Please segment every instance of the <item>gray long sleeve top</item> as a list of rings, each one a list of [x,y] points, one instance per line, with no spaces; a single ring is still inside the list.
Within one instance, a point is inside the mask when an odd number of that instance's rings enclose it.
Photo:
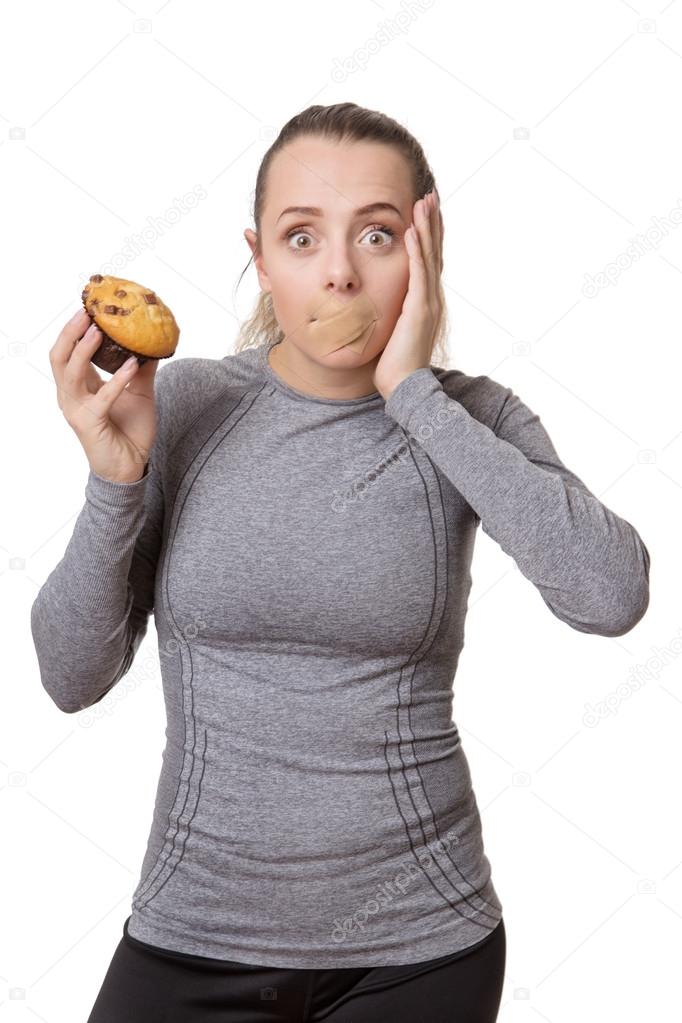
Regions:
[[[414,371],[384,401],[379,393],[348,400],[313,397],[288,386],[268,365],[266,344],[219,359],[182,358],[160,365],[156,378],[157,434],[146,476],[132,484],[115,483],[89,471],[83,506],[62,559],[48,576],[31,609],[31,625],[43,686],[58,707],[69,713],[94,705],[127,673],[154,612],[167,717],[166,742],[148,845],[132,901],[129,933],[142,941],[182,952],[279,967],[324,968],[407,964],[446,955],[477,943],[498,924],[503,908],[493,885],[467,759],[452,712],[452,684],[462,647],[475,533],[479,524],[517,564],[554,615],[579,632],[619,637],[641,620],[649,601],[649,553],[633,526],[604,505],[560,459],[538,416],[510,389],[490,378],[432,366]]]

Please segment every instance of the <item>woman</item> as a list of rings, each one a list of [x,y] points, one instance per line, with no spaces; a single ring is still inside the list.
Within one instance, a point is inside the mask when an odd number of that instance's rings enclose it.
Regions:
[[[127,673],[154,610],[167,712],[167,739],[152,828],[131,910],[89,1022],[172,1020],[411,1021],[489,1023],[497,1018],[506,960],[502,906],[491,879],[468,764],[452,714],[451,687],[462,645],[475,531],[479,524],[511,556],[556,617],[582,632],[618,637],[636,625],[648,606],[649,553],[633,526],[604,506],[560,460],[539,419],[511,390],[489,378],[440,368],[445,313],[441,283],[443,226],[432,175],[418,142],[390,117],[348,103],[307,109],[288,123],[262,161],[255,194],[255,231],[246,231],[263,293],[235,353],[222,359],[184,358],[165,363],[157,381],[152,361],[103,383],[89,361],[100,340],[79,316],[65,326],[50,355],[63,411],[86,450],[90,467],[85,502],[64,557],[41,589],[31,614],[43,685],[67,713],[95,704]]]

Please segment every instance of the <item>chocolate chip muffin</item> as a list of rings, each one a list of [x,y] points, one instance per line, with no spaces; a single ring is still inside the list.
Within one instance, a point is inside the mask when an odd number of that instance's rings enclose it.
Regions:
[[[141,365],[149,359],[162,359],[171,357],[176,349],[180,332],[172,312],[154,292],[135,282],[108,275],[95,274],[91,276],[81,295],[85,309],[103,334],[103,341],[90,359],[95,365],[112,374],[133,354]]]

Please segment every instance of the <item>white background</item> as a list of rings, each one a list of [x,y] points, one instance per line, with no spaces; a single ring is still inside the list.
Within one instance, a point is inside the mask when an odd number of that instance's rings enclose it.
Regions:
[[[391,2],[221,4],[186,0],[4,4],[0,29],[0,372],[4,493],[0,538],[3,662],[0,785],[2,822],[0,1020],[85,1021],[122,931],[145,848],[166,727],[153,622],[129,674],[96,709],[72,716],[59,712],[41,687],[29,626],[30,606],[48,573],[60,559],[83,503],[88,462],[59,409],[47,354],[64,322],[79,308],[82,283],[146,233],[146,244],[117,270],[166,297],[182,328],[179,356],[221,357],[229,352],[259,289],[254,267],[235,285],[251,254],[245,241],[259,162],[286,120],[309,105],[350,100],[401,120],[420,141],[435,172],[446,224],[444,286],[452,325],[448,364],[510,385],[541,418],[563,460],[609,507],[634,524],[651,552],[651,604],[642,622],[627,635],[612,639],[578,633],[556,619],[500,547],[479,530],[465,646],[455,684],[454,713],[471,765],[493,877],[504,908],[509,948],[500,1020],[560,1023],[679,1019],[682,883],[679,783],[682,718],[679,526],[682,497],[682,427],[679,402],[682,205],[680,98],[682,87],[682,2],[610,0],[399,4]],[[199,187],[207,193],[192,211],[178,214],[177,200]],[[585,282],[611,266],[611,283],[589,290]],[[608,716],[585,716],[601,703]]]

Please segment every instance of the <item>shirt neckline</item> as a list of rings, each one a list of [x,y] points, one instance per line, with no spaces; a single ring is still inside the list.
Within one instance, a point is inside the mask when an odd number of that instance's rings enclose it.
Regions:
[[[374,402],[383,401],[383,397],[379,391],[355,398],[331,398],[313,395],[299,390],[293,387],[281,378],[270,365],[267,356],[270,349],[279,342],[268,340],[257,348],[260,364],[267,377],[284,393],[296,399],[313,403],[318,403],[338,406],[349,405],[369,404]]]

